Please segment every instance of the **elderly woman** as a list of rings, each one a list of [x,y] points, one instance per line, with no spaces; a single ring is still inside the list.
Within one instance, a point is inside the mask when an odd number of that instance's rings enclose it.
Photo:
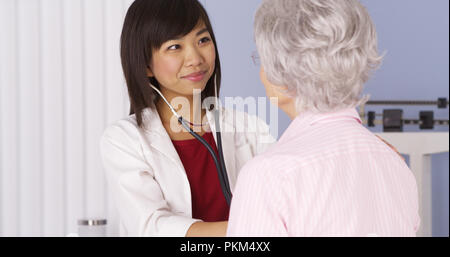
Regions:
[[[261,59],[260,77],[266,89],[267,97],[278,97],[278,106],[291,117],[292,121],[277,144],[245,165],[239,176],[231,206],[227,236],[414,236],[419,226],[417,185],[413,174],[398,154],[364,127],[354,107],[367,99],[361,96],[363,85],[368,79],[371,71],[378,67],[381,60],[377,50],[376,31],[367,11],[357,0],[264,0],[256,14],[254,28],[256,43]]]

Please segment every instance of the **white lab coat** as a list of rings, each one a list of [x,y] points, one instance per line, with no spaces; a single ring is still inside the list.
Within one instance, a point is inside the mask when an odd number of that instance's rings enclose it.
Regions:
[[[103,162],[110,188],[120,219],[120,236],[185,236],[190,226],[198,220],[192,218],[190,186],[182,163],[165,129],[155,108],[146,108],[143,113],[144,129],[138,128],[134,114],[107,127],[100,141],[100,148]],[[222,140],[224,157],[231,189],[233,191],[239,170],[251,158],[267,149],[275,140],[270,134],[267,124],[255,116],[232,110],[222,109]],[[212,112],[207,111],[207,117],[215,139],[215,129],[214,116]],[[233,116],[238,117],[237,122],[233,125]],[[236,132],[243,127],[248,129],[243,132]]]

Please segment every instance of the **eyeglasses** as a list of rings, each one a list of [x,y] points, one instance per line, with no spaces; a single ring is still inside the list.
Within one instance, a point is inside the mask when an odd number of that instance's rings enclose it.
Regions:
[[[251,57],[253,62],[255,66],[260,66],[261,62],[260,64],[260,58],[257,51],[253,51]]]

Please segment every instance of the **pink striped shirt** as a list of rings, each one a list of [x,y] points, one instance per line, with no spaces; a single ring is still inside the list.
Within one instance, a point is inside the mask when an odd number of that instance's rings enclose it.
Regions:
[[[419,227],[420,219],[418,213],[418,195],[416,181],[412,173],[400,156],[363,126],[356,111],[352,108],[342,111],[324,114],[304,113],[294,119],[278,142],[272,147],[246,164],[241,171],[233,195],[228,227],[227,236],[414,236]]]

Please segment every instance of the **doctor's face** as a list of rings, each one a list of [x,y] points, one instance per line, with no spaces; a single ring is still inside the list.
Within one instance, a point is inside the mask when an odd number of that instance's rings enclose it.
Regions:
[[[180,95],[189,96],[193,96],[193,90],[196,89],[203,91],[215,68],[215,46],[207,29],[203,22],[200,22],[193,30],[183,37],[177,38],[164,42],[160,48],[153,51],[153,57],[147,72],[148,77],[155,77],[161,86],[161,91],[166,97],[170,95],[176,96]]]

